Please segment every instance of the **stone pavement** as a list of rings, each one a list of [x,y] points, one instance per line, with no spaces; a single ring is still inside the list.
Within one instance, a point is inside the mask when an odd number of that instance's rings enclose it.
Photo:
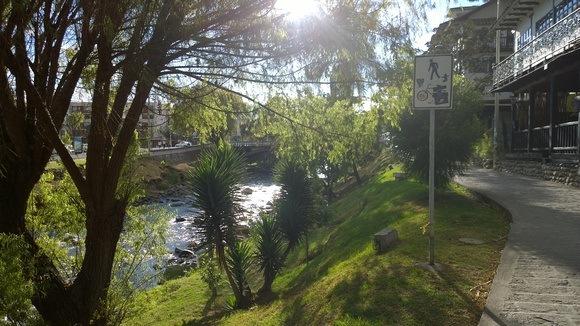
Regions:
[[[570,187],[557,183],[482,169],[472,169],[456,179],[459,184],[493,201],[509,211],[513,221],[497,272],[493,280],[487,303],[480,321],[479,326],[499,325],[580,325],[580,189]]]

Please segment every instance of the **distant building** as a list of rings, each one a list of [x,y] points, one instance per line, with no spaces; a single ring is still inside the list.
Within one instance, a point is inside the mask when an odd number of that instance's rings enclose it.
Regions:
[[[169,122],[169,110],[160,103],[148,102],[143,109],[136,129],[139,135],[142,146],[147,146],[151,148],[167,146],[171,146],[168,134]]]
[[[514,92],[514,98],[512,102],[508,143],[506,150],[509,158],[518,158],[571,161],[578,162],[580,155],[580,116],[579,112],[580,102],[580,0],[499,0],[500,15],[494,27],[513,31],[515,38],[514,53],[500,62],[494,69],[493,80],[493,92]]]
[[[142,147],[155,147],[170,146],[169,133],[169,110],[158,102],[148,102],[144,107],[141,113],[136,129],[138,133]],[[68,110],[67,119],[61,132],[62,133],[66,132],[70,137],[82,137],[87,140],[91,123],[91,102],[71,102]],[[84,117],[78,125],[72,122],[74,113],[83,113]]]
[[[496,22],[497,16],[497,1],[490,1],[478,6],[472,6],[451,8],[448,13],[448,20],[441,24],[436,28],[429,45],[429,53],[453,53],[455,64],[455,70],[476,83],[482,94],[483,106],[478,114],[486,123],[488,129],[493,128],[493,124],[495,104],[495,95],[491,93],[493,67],[496,61],[496,47],[495,30],[492,28]],[[510,30],[502,29],[500,33],[500,57],[503,59],[513,53],[514,37]],[[513,94],[509,92],[501,92],[499,97],[500,121],[510,121],[511,102]]]

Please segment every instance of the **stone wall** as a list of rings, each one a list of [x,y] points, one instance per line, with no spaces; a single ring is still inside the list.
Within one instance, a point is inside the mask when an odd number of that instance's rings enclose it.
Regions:
[[[498,163],[497,169],[504,172],[513,173],[560,183],[575,187],[580,188],[580,168],[578,163],[546,163],[535,161],[509,160],[503,160]]]

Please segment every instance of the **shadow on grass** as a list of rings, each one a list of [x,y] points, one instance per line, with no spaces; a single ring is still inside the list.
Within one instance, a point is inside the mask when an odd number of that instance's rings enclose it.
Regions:
[[[424,221],[418,218],[410,219],[406,217],[425,211],[428,205],[426,188],[411,181],[382,181],[345,197],[347,201],[336,206],[339,213],[329,224],[316,232],[316,238],[311,242],[312,258],[307,266],[299,264],[304,253],[303,247],[293,254],[293,268],[298,268],[286,282],[279,296],[261,298],[256,302],[261,306],[265,306],[277,300],[284,300],[281,314],[285,325],[308,324],[326,324],[336,322],[360,321],[372,324],[417,324],[442,325],[463,323],[467,320],[477,323],[481,313],[469,292],[469,278],[462,275],[461,270],[447,265],[442,272],[432,273],[420,270],[412,264],[425,258],[426,242],[419,230]],[[400,242],[386,254],[378,256],[370,253],[374,234],[384,228],[395,224],[399,232]],[[456,241],[459,226],[467,225],[473,228],[472,221],[462,217],[469,208],[460,207],[459,211],[445,211],[443,218],[438,219],[439,227],[455,229],[443,241]],[[214,324],[227,315],[229,311],[219,311],[215,314],[187,322],[182,325],[203,325]],[[438,209],[462,203],[455,194],[443,192],[437,195]],[[333,274],[332,280],[325,279],[331,269],[343,263],[340,277]],[[316,284],[319,280],[326,284]]]
[[[210,311],[211,308],[214,304],[217,297],[217,293],[214,292],[208,299],[206,303],[202,312],[202,315],[207,315]]]

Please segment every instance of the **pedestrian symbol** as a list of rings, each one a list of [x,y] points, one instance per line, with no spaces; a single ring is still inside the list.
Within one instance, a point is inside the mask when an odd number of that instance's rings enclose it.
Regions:
[[[431,58],[429,61],[430,62],[428,71],[431,71],[431,76],[430,80],[433,80],[433,76],[434,74],[438,77],[436,78],[440,78],[439,74],[438,73],[438,67],[439,67],[438,63]]]
[[[452,55],[425,55],[425,56],[415,56],[415,73],[414,80],[413,107],[416,109],[424,109],[437,108],[450,109],[452,104]]]

